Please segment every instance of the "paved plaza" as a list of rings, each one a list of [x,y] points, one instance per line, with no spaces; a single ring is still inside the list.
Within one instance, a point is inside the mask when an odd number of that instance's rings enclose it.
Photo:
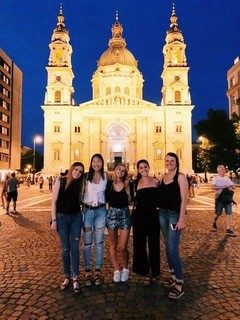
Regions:
[[[224,219],[220,220],[217,232],[211,231],[211,223],[213,215],[213,195],[208,185],[196,190],[196,197],[190,200],[188,207],[187,220],[187,226],[183,235],[181,249],[183,259],[186,288],[186,295],[179,301],[170,301],[167,297],[167,290],[163,288],[162,281],[167,272],[163,242],[161,238],[161,270],[162,274],[160,282],[150,287],[144,287],[141,282],[141,278],[131,273],[129,284],[112,284],[112,270],[107,243],[104,258],[105,262],[103,268],[105,283],[100,287],[85,288],[83,284],[83,270],[81,270],[81,294],[77,296],[73,295],[71,288],[65,292],[60,292],[59,285],[62,280],[59,240],[57,235],[49,229],[51,194],[47,191],[40,193],[34,185],[28,190],[22,184],[19,191],[20,195],[18,207],[20,214],[7,216],[1,210],[0,219],[0,320],[11,320],[16,319],[27,320],[34,319],[43,320],[47,319],[58,320],[64,319],[103,320],[127,319],[146,320],[198,319],[205,320],[240,320],[240,235],[234,238],[225,236],[225,228]],[[239,225],[239,208],[235,214],[235,231],[240,234]],[[130,257],[130,267],[132,263],[132,236],[129,243]],[[237,187],[236,196],[238,202],[240,191]]]

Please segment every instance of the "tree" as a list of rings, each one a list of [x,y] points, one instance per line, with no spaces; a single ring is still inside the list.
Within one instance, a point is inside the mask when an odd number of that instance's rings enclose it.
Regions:
[[[203,141],[198,140],[199,144],[198,150],[195,151],[198,155],[194,158],[199,160],[204,168],[204,170],[215,172],[218,164],[223,164],[233,171],[237,174],[237,169],[240,168],[240,119],[237,115],[233,115],[232,119],[229,119],[225,111],[221,110],[217,110],[209,109],[207,115],[207,119],[201,120],[194,126],[198,137],[202,137]],[[199,163],[195,163],[194,166],[199,168]]]
[[[27,165],[33,165],[33,151],[34,150],[30,149],[21,154],[21,170],[20,168],[21,173],[26,173],[25,169],[29,166]],[[39,153],[36,150],[35,155],[35,172],[37,172],[41,170],[43,166],[43,156]],[[33,171],[31,170],[29,170],[29,173]]]

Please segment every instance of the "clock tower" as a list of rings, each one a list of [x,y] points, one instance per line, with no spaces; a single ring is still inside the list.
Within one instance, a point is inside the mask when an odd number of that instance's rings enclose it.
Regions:
[[[60,11],[57,20],[57,25],[53,32],[51,39],[51,43],[49,44],[50,52],[48,66],[46,67],[48,75],[48,79],[44,104],[47,105],[57,105],[61,104],[68,105],[72,105],[72,97],[74,90],[72,84],[74,76],[72,69],[71,61],[72,47],[69,42],[70,40],[69,36],[68,31],[65,27],[65,19],[63,15],[62,7],[60,7]]]

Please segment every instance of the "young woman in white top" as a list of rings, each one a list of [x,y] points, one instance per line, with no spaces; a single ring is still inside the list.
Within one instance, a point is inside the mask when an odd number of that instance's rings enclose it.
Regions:
[[[231,230],[233,217],[232,212],[232,204],[230,203],[224,203],[221,199],[220,195],[222,191],[224,188],[228,188],[229,190],[233,190],[235,187],[234,183],[230,180],[230,178],[226,176],[226,169],[224,165],[218,165],[217,170],[217,175],[213,177],[212,182],[212,186],[215,191],[215,213],[216,215],[214,219],[213,226],[213,231],[217,230],[217,223],[216,223],[218,219],[222,213],[224,207],[226,214],[226,235],[231,236],[235,236],[235,234],[233,230],[232,229]]]
[[[94,154],[91,159],[89,171],[86,176],[85,192],[83,201],[84,203],[84,221],[83,225],[84,247],[84,265],[86,274],[85,281],[85,286],[91,286],[92,281],[97,285],[101,285],[103,281],[101,273],[104,244],[104,235],[106,223],[106,215],[105,192],[107,181],[107,175],[104,171],[104,161],[101,154]],[[91,272],[91,256],[94,243],[95,252],[95,273],[93,279]]]

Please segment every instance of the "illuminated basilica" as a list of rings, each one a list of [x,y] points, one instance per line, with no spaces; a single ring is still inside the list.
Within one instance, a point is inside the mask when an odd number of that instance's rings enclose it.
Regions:
[[[97,67],[92,77],[92,100],[76,105],[74,104],[73,95],[74,91],[73,82],[74,75],[71,62],[72,48],[62,9],[61,8],[57,20],[57,25],[53,32],[50,45],[50,52],[47,70],[47,84],[44,104],[42,108],[44,112],[44,174],[56,174],[67,169],[74,161],[82,161],[88,169],[91,156],[95,153],[101,153],[105,161],[105,169],[111,171],[118,163],[125,162],[131,172],[135,171],[136,162],[143,157],[149,161],[152,173],[157,174],[164,171],[164,155],[170,151],[177,153],[180,159],[180,165],[183,172],[192,172],[192,152],[191,119],[193,106],[191,102],[188,80],[188,66],[185,52],[186,46],[183,36],[178,24],[178,19],[174,8],[173,8],[163,50],[164,64],[161,76],[163,81],[161,106],[143,99],[143,77],[138,68],[138,63],[133,54],[127,49],[125,40],[123,36],[123,27],[117,16],[111,29],[112,37],[109,41],[107,49],[102,54],[97,62]]]

